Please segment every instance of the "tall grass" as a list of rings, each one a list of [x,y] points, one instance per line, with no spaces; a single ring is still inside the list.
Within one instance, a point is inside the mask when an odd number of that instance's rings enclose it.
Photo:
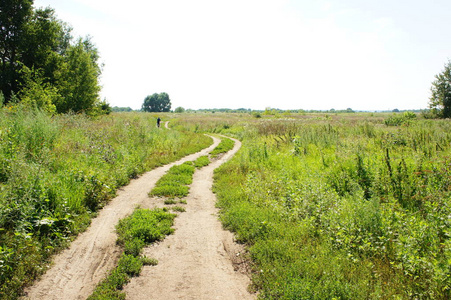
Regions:
[[[218,169],[215,175],[215,190],[218,196],[222,220],[226,227],[236,232],[238,240],[248,244],[254,268],[253,277],[254,288],[260,290],[260,299],[449,299],[451,295],[451,221],[451,193],[451,125],[449,121],[411,120],[403,126],[386,126],[383,118],[353,118],[251,120],[240,135],[243,139],[242,149],[231,161]]]
[[[186,131],[167,130],[156,128],[154,116],[138,113],[118,114],[92,119],[82,115],[68,115],[50,116],[40,111],[26,110],[21,107],[0,108],[0,299],[15,299],[21,294],[23,287],[29,284],[44,271],[50,256],[63,247],[75,236],[89,225],[91,217],[115,195],[116,190],[143,172],[204,148],[211,144],[211,139],[202,135]]]

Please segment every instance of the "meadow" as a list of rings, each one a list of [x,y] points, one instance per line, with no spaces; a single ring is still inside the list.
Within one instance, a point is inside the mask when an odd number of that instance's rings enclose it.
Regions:
[[[0,299],[16,299],[22,292],[24,286],[28,285],[48,267],[50,257],[68,245],[78,233],[84,231],[90,223],[91,218],[115,195],[117,189],[144,172],[205,148],[212,144],[212,139],[203,135],[187,131],[156,128],[156,115],[140,113],[120,113],[96,118],[92,118],[82,115],[50,115],[39,111],[26,109],[20,105],[0,108]]]
[[[451,295],[451,203],[450,199],[451,183],[451,123],[447,120],[425,120],[410,113],[400,114],[339,114],[273,115],[254,118],[237,115],[230,117],[222,115],[191,116],[179,121],[179,126],[222,133],[242,139],[242,148],[232,160],[218,169],[215,175],[215,188],[224,226],[236,233],[238,241],[247,245],[252,272],[253,289],[258,290],[260,299],[449,299]]]
[[[343,114],[294,114],[202,113],[168,114],[163,119],[171,118],[171,130],[157,129],[154,115],[135,113],[115,114],[94,119],[79,115],[49,116],[40,112],[2,108],[0,112],[0,265],[1,293],[19,294],[22,287],[43,271],[50,256],[69,243],[77,233],[85,229],[96,212],[114,195],[116,189],[144,171],[210,145],[212,140],[201,133],[224,134],[242,140],[242,148],[230,161],[216,170],[214,188],[223,225],[234,232],[238,241],[246,245],[252,278],[252,287],[261,299],[449,299],[451,292],[451,175],[451,123],[447,120],[427,120],[412,114],[353,113]],[[135,262],[124,257],[124,264],[133,267]]]

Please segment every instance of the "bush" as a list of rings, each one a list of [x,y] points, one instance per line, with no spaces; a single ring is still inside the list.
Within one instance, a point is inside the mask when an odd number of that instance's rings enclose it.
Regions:
[[[394,115],[388,118],[384,121],[385,125],[389,126],[393,126],[408,125],[415,119],[416,119],[416,114],[412,112],[405,112],[401,115],[398,115],[394,114]]]

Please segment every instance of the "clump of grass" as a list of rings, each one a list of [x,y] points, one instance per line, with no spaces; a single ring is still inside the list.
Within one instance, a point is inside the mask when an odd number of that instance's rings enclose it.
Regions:
[[[170,213],[163,209],[156,209],[152,210],[144,209],[136,209],[134,213],[128,217],[120,221],[116,228],[118,235],[117,243],[123,246],[124,250],[118,262],[118,266],[111,272],[109,276],[98,285],[93,293],[88,299],[91,300],[105,300],[114,299],[121,300],[125,299],[125,294],[121,291],[124,285],[128,283],[131,277],[139,276],[143,265],[154,265],[159,264],[157,260],[145,256],[141,257],[140,254],[143,247],[155,241],[163,239],[166,235],[170,234],[175,230],[171,228],[175,215]]]
[[[234,145],[234,141],[228,138],[221,137],[223,138],[220,139],[222,139],[218,146],[214,149],[210,153],[212,157],[216,157],[220,154],[225,153],[232,149]]]
[[[208,165],[210,162],[210,158],[209,160],[208,156],[200,156],[199,158],[194,161],[194,166],[199,169],[203,167]]]
[[[187,210],[183,207],[179,206],[175,206],[171,207],[172,212],[173,211],[180,212],[184,212]]]
[[[174,200],[176,199],[169,198],[171,199],[166,199],[164,200],[164,204],[169,205],[178,203]]]
[[[118,244],[123,245],[128,241],[132,241],[138,239],[147,244],[163,239],[167,235],[173,233],[174,229],[171,228],[175,215],[170,213],[163,209],[156,209],[152,210],[144,209],[137,209],[132,215],[124,219],[120,220],[116,228],[119,236],[118,239]],[[127,253],[127,249],[125,249],[125,253]]]
[[[159,181],[157,181],[155,188],[148,194],[151,196],[159,196],[171,198],[179,197],[178,198],[186,197],[189,193],[189,189],[188,185],[192,183],[192,176],[196,167],[193,166],[193,162],[186,162],[182,164],[174,166],[170,169],[169,169],[168,173],[161,177]]]
[[[141,257],[143,265],[148,266],[156,266],[158,264],[158,260],[154,258],[149,258],[146,256]]]

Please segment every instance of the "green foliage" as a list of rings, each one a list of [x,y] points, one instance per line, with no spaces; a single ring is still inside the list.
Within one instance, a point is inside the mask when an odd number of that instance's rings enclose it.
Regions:
[[[60,95],[55,87],[43,82],[42,75],[35,71],[31,70],[24,66],[22,70],[23,78],[24,82],[21,90],[19,96],[23,104],[30,107],[35,108],[41,109],[50,113],[56,113],[56,108],[54,104],[58,102],[61,96]]]
[[[119,107],[115,106],[111,108],[112,112],[132,112],[133,110],[132,108],[128,107]]]
[[[3,92],[6,99],[7,104],[13,93],[17,93],[18,89],[19,72],[20,66],[17,62],[19,60],[22,50],[22,45],[27,41],[26,30],[27,23],[32,15],[32,0],[5,0],[0,3],[0,57],[0,67],[1,71],[0,82],[0,90]]]
[[[210,162],[209,158],[207,157],[209,156],[200,156],[199,158],[194,161],[194,166],[197,168],[201,168],[208,165]]]
[[[448,61],[445,65],[443,71],[435,76],[435,81],[432,82],[431,93],[430,101],[429,106],[433,114],[441,118],[451,118],[451,61]]]
[[[210,152],[210,156],[211,154],[213,158],[219,155],[220,154],[225,153],[232,149],[234,145],[234,141],[228,138],[222,137],[221,136],[221,141],[217,147]]]
[[[168,172],[157,181],[156,185],[149,194],[151,196],[159,196],[173,198],[177,197],[179,198],[186,197],[189,192],[189,186],[192,182],[192,178],[195,168],[192,162],[185,162],[185,163],[171,167]]]
[[[450,175],[451,131],[450,123],[443,121],[417,120],[408,126],[381,126],[385,121],[376,115],[373,119],[355,119],[351,116],[332,120],[317,119],[248,121],[241,134],[243,146],[235,157],[215,171],[215,189],[224,225],[235,232],[239,241],[248,244],[253,267],[253,284],[262,299],[374,299],[378,298],[417,299],[447,299],[451,297],[449,260],[451,256],[450,224],[447,217],[451,212]],[[401,115],[407,119],[414,119],[413,114]]]
[[[184,212],[187,210],[183,207],[179,206],[175,206],[171,207],[172,212],[173,211],[180,212]]]
[[[178,107],[173,111],[176,113],[184,113],[185,111],[186,110],[182,107]]]
[[[149,112],[169,112],[171,108],[171,104],[169,96],[167,93],[161,93],[159,94],[155,93],[147,96],[144,100],[142,107],[142,111]]]
[[[150,266],[154,266],[158,265],[158,260],[153,258],[149,258],[145,256],[141,257],[143,265],[148,266],[146,265]]]
[[[173,230],[171,227],[175,215],[169,213],[163,210],[153,210],[138,209],[131,216],[125,219],[121,220],[117,226],[118,238],[118,244],[125,244],[125,242],[135,240],[133,239],[138,239],[147,244],[163,239],[165,235],[171,234]]]
[[[40,274],[44,272],[51,255],[67,245],[75,236],[89,225],[91,216],[111,199],[119,187],[128,183],[130,179],[157,166],[168,163],[188,154],[196,152],[211,144],[211,139],[202,135],[186,132],[156,130],[154,118],[146,114],[132,113],[102,116],[94,120],[82,115],[52,115],[20,105],[0,108],[0,295],[0,299],[15,299],[21,292],[24,286],[29,284]],[[132,243],[128,246],[134,254],[140,246]]]
[[[416,119],[416,114],[412,112],[405,112],[402,114],[394,114],[388,118],[384,121],[385,125],[389,126],[393,126],[408,125],[414,120]]]
[[[167,235],[173,232],[172,226],[175,215],[160,209],[148,210],[150,209],[136,209],[133,214],[121,220],[116,227],[118,238],[117,242],[124,246],[124,252],[119,259],[117,267],[111,272],[109,276],[98,285],[93,293],[88,299],[92,300],[125,299],[125,294],[121,291],[124,285],[128,283],[131,277],[135,276],[139,276],[143,265],[154,265],[159,264],[157,260],[150,258],[139,256],[143,247],[155,241],[163,239]]]
[[[50,112],[55,112],[55,108],[59,113],[74,112],[86,112],[92,114],[104,113],[108,107],[99,102],[99,96],[100,86],[98,81],[101,71],[98,62],[99,57],[96,49],[88,38],[72,42],[71,29],[55,17],[54,10],[50,8],[40,9],[33,9],[31,1],[23,1],[10,0],[1,2],[0,17],[2,25],[0,33],[1,39],[0,45],[1,53],[0,67],[3,73],[0,79],[0,90],[5,91],[6,103],[10,103],[16,94],[27,105],[35,106]]]
[[[79,39],[75,45],[68,48],[66,52],[65,58],[58,80],[58,88],[64,97],[55,103],[58,113],[66,113],[71,111],[76,113],[83,112],[87,112],[94,108],[99,101],[100,86],[98,82],[98,77],[100,73],[100,69],[97,63],[97,52],[93,47],[89,40],[84,40]]]
[[[126,300],[126,294],[120,290],[129,282],[129,278],[127,274],[119,271],[120,270],[114,269],[108,277],[97,286],[92,295],[88,296],[88,300]]]

